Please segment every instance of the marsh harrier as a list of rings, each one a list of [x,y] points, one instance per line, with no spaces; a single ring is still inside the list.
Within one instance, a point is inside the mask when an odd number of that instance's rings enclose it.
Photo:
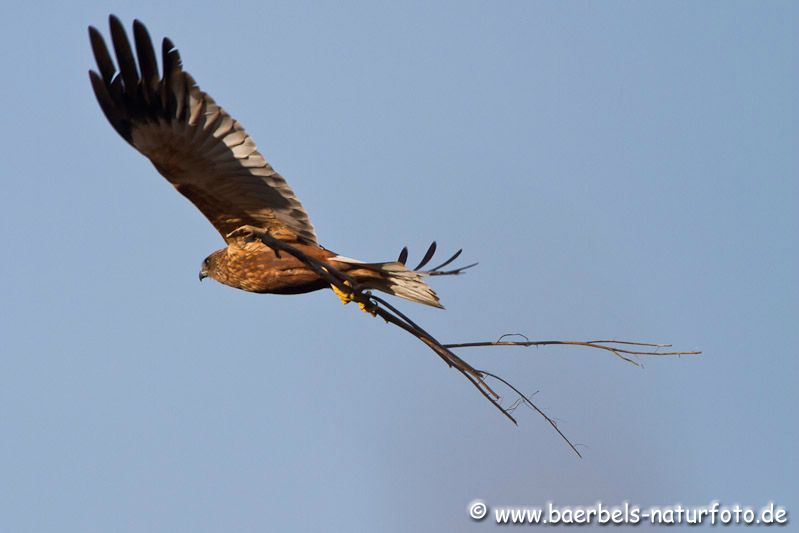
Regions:
[[[452,349],[480,346],[578,345],[604,349],[632,363],[628,355],[656,355],[687,354],[699,352],[656,352],[662,345],[608,341],[509,341],[443,344],[392,305],[370,291],[377,290],[429,306],[442,307],[436,294],[424,281],[428,276],[457,274],[474,265],[443,271],[461,252],[434,268],[422,271],[435,252],[435,242],[415,269],[406,268],[407,249],[403,249],[397,261],[367,263],[341,256],[320,246],[307,213],[283,177],[270,166],[243,127],[199,88],[190,74],[183,70],[178,50],[167,37],[162,41],[162,74],[158,70],[156,54],[145,26],[137,20],[133,25],[135,56],[122,23],[112,15],[110,19],[111,38],[116,58],[116,66],[101,34],[90,26],[89,36],[99,72],[89,71],[92,87],[102,110],[114,129],[131,145],[152,161],[157,170],[201,211],[225,239],[227,246],[210,254],[203,262],[199,275],[242,290],[259,293],[298,294],[331,287],[344,302],[356,301],[365,312],[378,316],[414,335],[465,377],[504,415],[515,422],[511,412],[518,401],[505,408],[500,403],[500,397],[486,382],[492,378],[518,394],[521,401],[537,411],[577,451],[552,420],[506,380],[484,370],[477,370],[454,353]],[[655,347],[655,351],[640,351],[639,346]]]
[[[163,74],[159,74],[153,45],[145,26],[137,20],[133,25],[135,57],[123,25],[113,14],[110,18],[111,37],[118,67],[114,63],[102,36],[93,26],[88,29],[99,72],[90,71],[90,80],[98,101],[109,122],[124,139],[152,162],[157,170],[201,211],[225,239],[227,246],[210,254],[202,263],[199,278],[209,277],[229,286],[255,293],[298,294],[330,287],[346,302],[352,297],[331,284],[293,255],[280,252],[258,240],[242,238],[241,228],[266,231],[274,238],[289,244],[309,257],[347,275],[351,284],[362,289],[374,289],[429,306],[440,307],[439,297],[422,279],[433,272],[408,269],[402,261],[367,263],[339,255],[319,245],[308,214],[285,179],[267,162],[243,127],[198,86],[190,74],[183,70],[179,52],[167,37],[162,44]]]

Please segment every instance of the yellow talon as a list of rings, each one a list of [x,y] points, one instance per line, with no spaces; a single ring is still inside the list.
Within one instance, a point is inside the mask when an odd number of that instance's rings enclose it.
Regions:
[[[358,304],[360,308],[363,312],[367,313],[374,317],[378,316],[377,315],[377,312],[370,308],[366,304],[362,302],[358,302]]]
[[[354,298],[353,293],[349,291],[345,292],[340,289],[335,285],[331,283],[331,288],[335,294],[339,297],[343,304],[347,304],[351,302]],[[347,280],[342,283],[347,286],[351,287],[351,285]]]
[[[355,299],[354,293],[350,291],[347,292],[343,291],[333,284],[331,284],[331,288],[333,291],[345,305],[349,303]],[[357,302],[360,309],[364,312],[369,314],[373,316],[377,316],[376,312],[368,307],[368,304],[363,302]],[[347,281],[343,281],[343,284],[348,287],[353,286]]]

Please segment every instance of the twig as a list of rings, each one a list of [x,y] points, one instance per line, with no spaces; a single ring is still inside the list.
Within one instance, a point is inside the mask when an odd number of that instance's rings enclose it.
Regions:
[[[616,356],[636,366],[641,364],[622,354],[640,356],[663,356],[686,355],[700,355],[702,351],[677,351],[663,352],[647,350],[629,350],[616,347],[611,345],[623,345],[657,347],[671,347],[671,344],[660,344],[624,341],[608,340],[578,341],[500,341],[494,341],[444,344],[446,348],[452,349],[474,347],[501,346],[519,346],[523,347],[553,345],[569,345],[596,348],[612,352]]]
[[[522,401],[542,416],[578,456],[582,457],[574,445],[559,428],[556,422],[531,401],[529,397],[502,377],[484,370],[478,370],[454,353],[453,349],[470,347],[568,345],[585,346],[609,351],[627,362],[639,364],[625,355],[697,355],[702,352],[663,352],[624,349],[617,346],[641,346],[657,348],[670,347],[672,345],[610,340],[578,341],[529,341],[523,334],[507,334],[500,337],[498,341],[443,344],[407,316],[385,300],[361,288],[354,279],[330,265],[307,255],[290,244],[275,238],[268,232],[252,226],[242,226],[227,236],[239,237],[245,240],[259,240],[276,252],[284,251],[301,261],[325,281],[349,296],[367,312],[403,329],[424,343],[440,357],[447,365],[456,369],[497,409],[513,423],[518,423],[511,413]],[[490,387],[486,381],[490,378],[499,382],[519,396],[507,409],[500,404],[501,396]],[[460,250],[439,266],[421,273],[432,275],[457,275],[473,265],[446,271],[439,270],[448,265],[460,255]],[[432,258],[437,246],[433,243],[415,270],[420,271]],[[404,264],[407,259],[407,249],[403,248],[398,261]],[[507,336],[522,336],[525,341],[503,341]]]

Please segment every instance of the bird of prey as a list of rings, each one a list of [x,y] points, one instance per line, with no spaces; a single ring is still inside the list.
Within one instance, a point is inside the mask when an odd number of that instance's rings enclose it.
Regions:
[[[552,420],[518,389],[494,373],[476,369],[452,351],[458,347],[501,346],[577,345],[603,349],[633,364],[630,355],[663,355],[696,354],[700,352],[658,352],[663,345],[614,341],[509,341],[503,336],[498,341],[443,344],[384,299],[372,293],[372,289],[434,307],[442,307],[437,296],[424,280],[429,276],[458,274],[475,265],[443,270],[460,255],[460,250],[437,267],[422,271],[435,252],[434,242],[415,269],[406,268],[407,248],[403,248],[397,262],[367,263],[341,256],[320,246],[308,215],[285,179],[269,165],[243,127],[201,90],[188,72],[184,71],[178,51],[168,37],[162,41],[162,71],[159,75],[155,51],[145,26],[137,20],[133,24],[135,56],[122,23],[111,14],[110,31],[116,59],[116,66],[99,30],[89,26],[90,41],[99,72],[89,71],[92,88],[107,119],[120,135],[153,163],[157,170],[204,214],[225,240],[227,246],[210,254],[202,263],[199,278],[210,277],[226,285],[256,293],[297,294],[329,287],[346,303],[354,301],[365,311],[414,335],[475,386],[485,398],[515,424],[511,411],[522,402],[539,413],[579,456],[578,451]],[[500,396],[487,383],[490,378],[516,393],[520,399],[509,406],[502,406]],[[655,347],[655,351],[640,351],[639,346]]]
[[[159,74],[154,47],[145,26],[137,20],[133,25],[135,57],[123,25],[113,14],[110,18],[111,37],[117,62],[116,67],[101,34],[92,26],[88,30],[99,73],[90,70],[90,80],[99,104],[111,125],[126,141],[148,158],[165,178],[197,207],[221,234],[228,246],[212,253],[202,262],[199,278],[209,277],[229,286],[256,293],[297,294],[331,287],[346,303],[351,297],[291,254],[281,253],[260,241],[242,237],[241,227],[265,231],[273,238],[288,244],[313,259],[348,276],[348,283],[361,289],[374,289],[429,306],[442,307],[436,294],[424,281],[426,276],[445,272],[411,270],[401,261],[367,263],[339,255],[319,245],[310,218],[286,180],[267,162],[243,127],[198,86],[190,74],[183,70],[179,52],[167,37],[161,45],[163,73]]]

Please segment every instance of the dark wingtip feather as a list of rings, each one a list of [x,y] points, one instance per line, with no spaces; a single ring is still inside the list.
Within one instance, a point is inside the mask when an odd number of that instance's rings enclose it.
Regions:
[[[89,26],[88,30],[91,45],[95,60],[102,76],[106,83],[110,83],[116,73],[116,69],[112,60],[110,54],[103,38],[99,31],[94,26]]]
[[[174,68],[178,70],[182,69],[182,62],[179,51],[172,41],[168,37],[164,37],[162,41],[162,58],[166,75],[166,67],[168,63]]]
[[[401,263],[401,264],[405,265],[408,257],[408,249],[406,245],[401,251],[398,258],[397,262]]]
[[[448,265],[458,258],[461,254],[463,249],[459,249],[456,253],[444,262],[437,266],[431,269],[431,271],[437,271]]]
[[[108,120],[116,131],[128,142],[132,144],[132,140],[130,130],[130,125],[124,116],[121,115],[109,93],[107,86],[98,73],[89,69],[89,76],[95,95],[102,110]]]
[[[139,79],[138,70],[134,56],[124,27],[118,18],[113,15],[109,15],[109,22],[111,33],[111,37],[117,58],[117,62],[124,82],[126,91],[131,95],[135,95],[136,89]]]
[[[182,118],[187,107],[185,101],[190,90],[189,83],[182,71],[182,64],[179,52],[170,39],[164,38],[162,42],[162,57],[164,73],[163,78],[163,86],[164,106],[168,114],[173,117]]]
[[[425,266],[432,258],[435,253],[437,245],[435,241],[433,241],[421,261],[414,270],[418,270]]]
[[[157,64],[155,54],[150,36],[145,26],[138,20],[134,20],[133,27],[136,52],[139,60],[139,65],[141,73],[143,92],[148,102],[153,102],[159,81]]]

